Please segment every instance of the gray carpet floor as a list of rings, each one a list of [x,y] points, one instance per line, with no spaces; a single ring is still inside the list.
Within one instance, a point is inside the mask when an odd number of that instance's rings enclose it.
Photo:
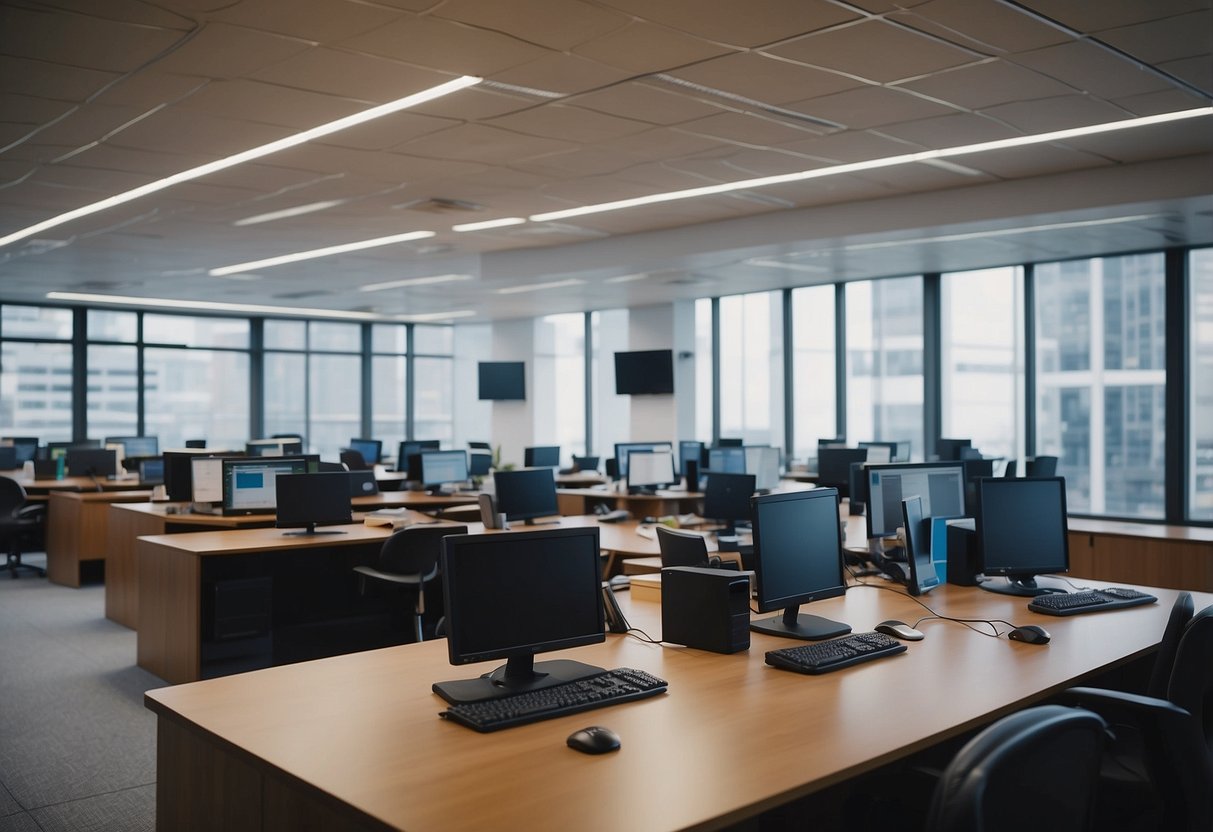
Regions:
[[[15,580],[0,571],[0,832],[123,832],[155,829],[155,717],[142,703],[144,691],[165,685],[163,680],[136,667],[136,633],[104,618],[104,587],[98,584],[76,589],[59,586],[28,572]],[[25,561],[45,565],[44,555],[26,555]]]

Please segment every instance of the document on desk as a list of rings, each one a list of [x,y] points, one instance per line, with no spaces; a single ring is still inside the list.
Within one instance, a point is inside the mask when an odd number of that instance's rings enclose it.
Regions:
[[[409,516],[409,510],[405,508],[386,508],[369,512],[364,518],[364,524],[370,526],[389,526],[396,528],[406,524]]]

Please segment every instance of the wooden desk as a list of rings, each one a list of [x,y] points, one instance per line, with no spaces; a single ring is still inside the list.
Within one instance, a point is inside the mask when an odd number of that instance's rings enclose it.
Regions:
[[[110,506],[116,503],[147,503],[152,491],[57,491],[50,491],[47,497],[46,546],[48,581],[77,588],[81,585],[81,566],[88,562],[104,562],[107,581],[110,567],[107,556],[107,522]]]
[[[604,505],[612,509],[626,509],[638,518],[646,516],[659,516],[688,513],[699,513],[702,508],[702,493],[696,492],[659,490],[655,495],[628,494],[609,487],[578,488],[557,488],[558,511],[563,515],[583,515],[592,513],[595,505]]]
[[[1071,574],[1113,582],[1136,583],[1213,592],[1213,528],[1127,522],[1123,521],[1071,517],[1068,521]]]
[[[813,678],[764,666],[764,651],[793,643],[754,633],[750,651],[728,656],[649,644],[613,634],[602,644],[554,654],[609,667],[632,666],[669,680],[668,695],[483,735],[436,718],[445,705],[430,689],[432,682],[488,671],[494,663],[452,668],[440,641],[354,654],[149,692],[144,701],[158,716],[157,825],[162,830],[400,829],[421,832],[499,829],[659,832],[733,825],[975,728],[1151,651],[1163,630],[1176,592],[1158,590],[1159,605],[1067,618],[1051,618],[1027,612],[1025,599],[944,585],[925,599],[942,613],[1045,624],[1054,636],[1049,646],[1037,646],[984,637],[955,623],[923,622],[927,638],[900,655]],[[920,608],[912,599],[890,592],[857,586],[841,598],[813,603],[812,610],[866,630],[887,617],[915,622]],[[566,748],[566,735],[588,724],[608,725],[622,736],[622,751],[594,758]],[[660,629],[660,606],[618,595],[628,617],[655,637]],[[1213,596],[1201,595],[1197,607],[1213,603]]]
[[[606,477],[596,472],[578,472],[567,474],[555,474],[555,481],[558,487],[569,488],[587,488],[605,484],[607,481]]]
[[[355,511],[369,511],[380,508],[407,508],[424,512],[442,513],[446,509],[467,506],[477,506],[479,493],[461,493],[434,495],[417,491],[385,491],[374,495],[358,496],[351,499]]]
[[[113,480],[102,478],[95,480],[89,477],[65,477],[61,479],[38,479],[22,474],[12,477],[21,484],[31,498],[43,497],[56,491],[98,491],[98,487],[103,491],[119,491],[140,490],[145,488],[139,481],[138,477],[127,477]]]

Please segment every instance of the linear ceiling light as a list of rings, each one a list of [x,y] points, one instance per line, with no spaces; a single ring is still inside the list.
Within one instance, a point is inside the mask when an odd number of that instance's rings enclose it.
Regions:
[[[395,318],[402,321],[418,323],[429,322],[439,322],[462,318],[471,317],[477,313],[473,310],[456,310],[458,311],[405,314],[396,315]]]
[[[96,213],[159,191],[180,183],[196,179],[366,122],[407,109],[480,83],[481,77],[463,76],[453,80],[414,94],[218,160],[186,170],[51,218],[0,238],[0,246],[4,246],[76,219]]]
[[[314,259],[360,250],[415,240],[425,239],[435,236],[435,232],[427,231],[414,231],[400,234],[326,247],[216,268],[207,270],[209,275],[218,277],[305,260]]]
[[[378,283],[368,284],[359,287],[360,292],[373,292],[413,286],[439,284],[464,281],[472,279],[472,275],[464,274],[444,274],[402,279]]]
[[[189,301],[185,300],[68,292],[47,292],[46,298],[52,300],[145,307],[183,309],[198,311],[212,311],[230,313],[281,315],[365,320],[385,320],[384,316],[373,313],[350,311],[206,301]]]
[[[484,230],[523,224],[527,221],[525,218],[517,217],[507,217],[498,219],[469,223],[458,224],[451,227],[451,230],[457,232],[466,232]]]
[[[298,206],[248,217],[234,221],[231,225],[240,227],[270,222],[307,214],[331,208],[342,204],[343,200],[328,200]]]
[[[497,294],[515,294],[580,285],[584,285],[585,281],[577,278],[573,278],[563,280],[502,288],[497,290]]]
[[[534,222],[546,222],[658,203],[719,194],[913,163],[930,161],[944,158],[1065,140],[1077,137],[1131,129],[1151,125],[1213,115],[1213,106],[1181,111],[1018,137],[837,165],[702,187],[668,192],[532,215],[528,218]]]

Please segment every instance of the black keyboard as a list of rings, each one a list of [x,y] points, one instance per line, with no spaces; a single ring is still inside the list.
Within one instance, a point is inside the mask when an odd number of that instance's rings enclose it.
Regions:
[[[626,668],[618,668],[572,682],[480,702],[452,705],[441,716],[481,732],[488,732],[653,696],[666,691],[668,683],[643,671]]]
[[[853,634],[835,639],[769,651],[765,655],[766,662],[772,666],[809,674],[821,674],[875,659],[900,653],[906,651],[906,646],[890,636],[881,633],[868,632]]]
[[[1064,616],[1136,606],[1157,602],[1157,597],[1129,588],[1114,587],[1097,590],[1086,590],[1068,593],[1038,595],[1029,602],[1028,607],[1030,611],[1057,616]]]

